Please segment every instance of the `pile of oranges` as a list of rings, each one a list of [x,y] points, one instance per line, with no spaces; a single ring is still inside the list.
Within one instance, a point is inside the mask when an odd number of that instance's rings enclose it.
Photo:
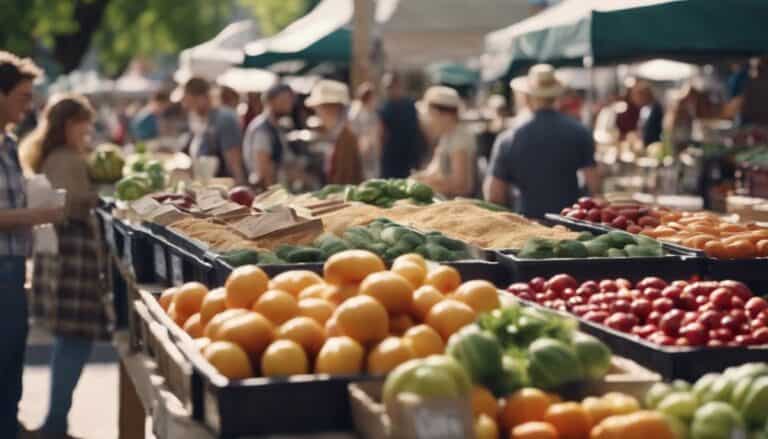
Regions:
[[[609,393],[601,397],[589,397],[581,402],[563,402],[559,396],[534,388],[523,388],[501,399],[496,399],[489,390],[481,386],[476,386],[473,390],[471,402],[475,421],[475,438],[480,439],[496,439],[502,436],[512,439],[588,439],[594,426],[598,425],[605,419],[612,416],[634,413],[640,410],[640,403],[631,396],[618,393]],[[506,434],[501,434],[502,429]]]
[[[710,257],[721,259],[749,259],[759,257],[768,257],[768,229],[754,224],[737,224],[726,222],[713,214],[702,212],[697,213],[679,212],[669,212],[661,216],[662,225],[654,228],[647,228],[640,233],[648,236],[703,251]]]
[[[431,267],[419,254],[407,254],[396,259],[388,271],[379,256],[366,251],[352,250],[336,254],[325,262],[323,277],[309,271],[288,271],[270,279],[259,267],[251,265],[235,268],[222,288],[208,290],[204,285],[194,282],[166,290],[158,300],[168,315],[192,337],[205,358],[225,376],[233,380],[257,376],[284,376],[313,373],[343,375],[364,373],[385,374],[407,360],[443,353],[447,339],[455,332],[474,321],[478,313],[498,308],[500,304],[496,286],[486,281],[477,280],[463,283],[459,272],[450,266]]]

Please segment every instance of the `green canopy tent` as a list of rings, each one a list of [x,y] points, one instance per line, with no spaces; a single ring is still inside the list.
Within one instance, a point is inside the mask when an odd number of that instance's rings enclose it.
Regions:
[[[246,45],[243,67],[256,68],[266,68],[277,63],[295,61],[301,61],[308,65],[314,65],[325,62],[332,62],[342,64],[348,63],[351,57],[352,34],[348,26],[351,20],[353,12],[353,5],[351,0],[324,0],[308,14],[296,21],[274,36],[255,41]]]
[[[486,35],[483,65],[483,79],[492,80],[517,74],[534,64],[543,62],[559,65],[599,65],[662,57],[691,61],[699,61],[728,56],[749,56],[768,52],[768,0],[567,0],[532,17]]]
[[[435,83],[453,86],[465,86],[475,84],[479,81],[480,77],[479,71],[471,68],[464,64],[448,62],[436,63],[429,65],[426,69],[431,81]]]

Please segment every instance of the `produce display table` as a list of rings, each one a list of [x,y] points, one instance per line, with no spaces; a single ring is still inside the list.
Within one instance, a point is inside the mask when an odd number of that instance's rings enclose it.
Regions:
[[[120,359],[119,439],[145,439],[145,427],[148,423],[156,439],[214,439],[218,437],[201,423],[192,418],[191,414],[168,388],[163,377],[158,374],[158,365],[153,359],[141,352],[137,352],[132,345],[130,331],[122,330],[115,334],[114,343]],[[128,297],[131,298],[139,289],[152,289],[153,285],[142,285],[137,283],[130,269],[117,258],[113,256],[112,260],[118,272],[125,282]],[[328,433],[311,435],[249,436],[241,439],[356,439],[356,435],[348,433]]]

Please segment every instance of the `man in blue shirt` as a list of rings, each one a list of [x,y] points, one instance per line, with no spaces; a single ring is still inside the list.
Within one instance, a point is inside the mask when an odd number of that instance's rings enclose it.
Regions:
[[[131,122],[131,133],[135,140],[140,141],[154,139],[160,136],[159,122],[163,115],[170,105],[169,93],[163,90],[154,93],[149,103],[136,114]]]
[[[21,59],[12,54],[0,50],[0,335],[0,425],[0,438],[15,438],[18,433],[18,405],[22,392],[22,378],[26,340],[28,331],[26,294],[24,289],[25,277],[25,259],[29,252],[31,243],[31,227],[35,225],[56,222],[64,218],[64,208],[27,208],[25,183],[18,156],[17,139],[8,129],[9,125],[21,123],[31,104],[34,79],[42,73],[29,59]]]
[[[552,66],[543,64],[531,67],[527,77],[518,78],[512,81],[512,88],[526,96],[526,103],[531,113],[517,121],[514,126],[499,136],[494,146],[488,174],[484,186],[484,195],[487,201],[503,205],[510,204],[509,193],[512,186],[516,186],[521,194],[521,210],[524,215],[534,218],[543,218],[546,213],[557,213],[577,200],[581,192],[578,183],[578,171],[582,172],[588,189],[593,193],[600,192],[600,178],[594,161],[594,144],[590,132],[575,120],[557,111],[556,106],[557,99],[565,89],[557,79]]]

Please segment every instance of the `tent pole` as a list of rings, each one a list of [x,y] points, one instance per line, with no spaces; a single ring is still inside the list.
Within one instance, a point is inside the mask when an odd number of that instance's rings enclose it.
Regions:
[[[596,94],[595,85],[594,58],[589,54],[583,58],[583,67],[588,70],[588,86],[586,94],[586,104],[587,108],[585,125],[591,128],[594,118],[595,92]]]
[[[352,51],[351,80],[352,90],[354,90],[361,84],[368,80],[370,76],[371,40],[371,32],[374,9],[373,0],[354,0]]]

